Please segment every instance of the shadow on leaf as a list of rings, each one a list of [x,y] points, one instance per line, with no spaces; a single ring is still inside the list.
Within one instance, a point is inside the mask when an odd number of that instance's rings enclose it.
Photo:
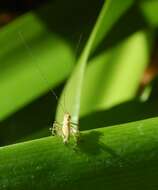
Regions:
[[[151,101],[143,103],[139,101],[135,100],[120,104],[110,109],[95,112],[85,116],[86,117],[81,118],[80,123],[80,129],[83,130],[98,128],[114,125],[130,122],[135,121],[141,120],[149,118],[158,116],[158,112],[157,108],[158,104],[158,101]]]

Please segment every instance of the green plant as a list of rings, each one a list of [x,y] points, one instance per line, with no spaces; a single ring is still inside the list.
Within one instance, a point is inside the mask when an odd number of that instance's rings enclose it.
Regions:
[[[0,53],[1,68],[0,85],[1,90],[0,99],[1,139],[1,145],[11,144],[0,148],[0,170],[1,174],[0,181],[0,189],[105,189],[157,189],[158,184],[156,179],[157,173],[157,168],[156,164],[158,157],[157,149],[158,145],[157,135],[158,131],[157,126],[158,119],[153,117],[157,116],[157,100],[153,98],[152,93],[155,88],[152,83],[148,84],[150,91],[142,90],[140,94],[138,91],[143,74],[148,65],[157,36],[157,20],[151,9],[155,10],[155,3],[144,1],[136,2],[132,0],[107,0],[100,5],[98,1],[76,1],[69,0],[65,2],[61,1],[50,3],[42,8],[23,15],[0,30],[0,42],[2,49]],[[79,121],[79,128],[81,132],[81,138],[78,145],[74,146],[71,140],[66,146],[60,137],[48,137],[48,116],[61,122],[66,111],[71,114],[73,123]],[[55,114],[56,102],[53,89],[60,85],[62,91]],[[141,98],[143,93],[147,93],[144,103]],[[43,94],[49,93],[40,99]]]

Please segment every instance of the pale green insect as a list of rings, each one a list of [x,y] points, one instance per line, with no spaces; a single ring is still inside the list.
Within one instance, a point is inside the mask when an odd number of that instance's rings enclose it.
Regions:
[[[50,128],[52,135],[57,135],[62,137],[63,139],[64,144],[68,143],[71,136],[73,136],[76,142],[78,143],[78,140],[80,135],[78,125],[72,122],[71,119],[71,115],[67,112],[64,113],[63,121],[64,122],[60,123],[56,121],[53,124],[52,128]],[[25,47],[32,58],[33,57],[34,57],[30,49],[30,48],[27,43],[26,43],[22,34],[20,30],[19,32],[19,36],[23,42]],[[38,64],[37,66],[38,70],[40,73],[43,79],[46,83],[49,83],[45,75],[40,68]],[[53,96],[55,96],[56,100],[58,101],[59,98],[58,97],[55,92],[51,89],[49,89]],[[81,40],[81,35],[80,38],[79,40]],[[61,105],[63,109],[63,107],[61,104],[60,107]],[[79,42],[80,44],[80,41]]]
[[[68,143],[71,136],[73,136],[73,139],[74,137],[76,143],[78,143],[79,137],[79,132],[78,125],[72,122],[71,120],[71,116],[67,111],[64,115],[63,122],[61,124],[55,121],[53,124],[53,127],[51,128],[52,134],[53,135],[55,134],[61,136],[63,139],[64,144]]]

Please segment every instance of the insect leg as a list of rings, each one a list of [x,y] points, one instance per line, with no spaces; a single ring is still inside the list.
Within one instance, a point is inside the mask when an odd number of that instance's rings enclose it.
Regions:
[[[52,135],[59,134],[60,134],[60,132],[62,124],[61,124],[56,121],[55,120],[51,129]]]
[[[78,124],[73,122],[69,122],[72,124],[70,125],[78,126]]]
[[[77,145],[80,137],[80,134],[78,128],[79,127],[75,128],[77,127],[73,127],[73,125],[71,125],[70,132],[72,135],[74,139],[77,143]],[[78,126],[79,125],[74,125],[76,126]]]

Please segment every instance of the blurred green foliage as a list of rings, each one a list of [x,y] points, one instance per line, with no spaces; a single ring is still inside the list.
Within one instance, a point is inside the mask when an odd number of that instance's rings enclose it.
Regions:
[[[79,111],[81,122],[84,117],[91,118],[89,115],[99,111],[109,110],[110,108],[131,100],[137,97],[137,93],[143,73],[150,60],[157,30],[156,24],[151,25],[156,16],[151,16],[150,12],[155,10],[155,1],[142,1],[138,2],[128,1],[124,4],[123,1],[116,3],[112,1],[108,2],[107,8],[103,9],[100,17],[95,27],[93,27],[102,4],[96,1],[91,1],[91,7],[89,7],[89,1],[74,2],[70,0],[67,2],[53,2],[40,8],[21,16],[11,23],[1,29],[0,34],[0,40],[2,48],[0,53],[1,67],[1,77],[0,84],[1,90],[0,97],[1,139],[2,144],[18,141],[29,135],[33,137],[34,133],[41,134],[37,137],[49,135],[48,129],[54,119],[56,106],[59,103],[57,120],[61,122],[63,117],[63,112],[70,111],[74,121],[78,121]],[[74,71],[70,80],[75,84],[67,83],[68,89],[62,93],[63,97],[60,104],[51,92],[55,86],[59,88],[53,91],[59,96],[62,89],[65,85],[63,81],[68,78],[74,67]],[[73,67],[78,60],[82,66]],[[88,42],[88,36],[91,34]],[[88,119],[89,123],[92,120]],[[44,97],[39,99],[42,95]]]
[[[54,118],[59,122],[62,122],[64,113],[67,112],[71,113],[73,123],[79,121],[81,130],[88,130],[90,135],[92,129],[126,123],[126,133],[131,121],[137,121],[134,125],[136,131],[139,120],[154,117],[158,115],[157,106],[158,105],[155,81],[148,84],[145,89],[140,89],[144,72],[152,61],[153,54],[157,51],[158,3],[153,0],[149,1],[145,0],[138,1],[130,0],[125,1],[121,0],[94,1],[86,0],[77,1],[69,0],[64,2],[60,0],[47,3],[39,8],[26,13],[16,18],[16,19],[0,29],[0,131],[0,142],[1,146],[18,142],[24,142],[20,146],[25,146],[25,141],[42,137],[49,136],[49,125],[52,125]],[[19,149],[19,145],[13,145],[13,151],[16,155],[30,151],[29,160],[31,161],[34,151],[30,148],[32,141],[24,150],[17,154]],[[6,175],[10,169],[6,163],[4,168],[7,180],[13,175]],[[12,153],[12,148],[6,148],[6,157]],[[5,181],[3,189],[10,186],[9,182]],[[37,140],[37,141],[46,143],[50,140],[46,137],[43,141]],[[38,147],[41,143],[34,143],[39,156]],[[27,159],[24,158],[22,162],[17,166],[24,165]],[[58,144],[61,154],[65,149]],[[131,132],[132,136],[138,140],[135,132]],[[148,126],[152,125],[152,119],[147,121]],[[5,155],[0,161],[5,162]],[[21,186],[18,184],[14,186],[20,189]],[[120,139],[123,132],[122,128],[119,137]],[[56,139],[52,146],[56,147]],[[152,146],[152,138],[149,138],[150,143]],[[25,180],[25,170],[22,174]],[[56,159],[53,155],[51,162]],[[106,129],[97,129],[102,132]],[[142,143],[145,147],[146,140]],[[3,147],[0,151],[3,155]],[[134,153],[137,149],[131,149]],[[104,143],[105,138],[100,141]],[[64,161],[66,154],[63,154]],[[146,97],[142,99],[144,93]],[[148,150],[144,147],[144,152]],[[33,165],[29,171],[33,170]],[[12,166],[16,160],[13,160]],[[55,182],[58,184],[58,178]],[[93,138],[93,135],[88,138]]]

